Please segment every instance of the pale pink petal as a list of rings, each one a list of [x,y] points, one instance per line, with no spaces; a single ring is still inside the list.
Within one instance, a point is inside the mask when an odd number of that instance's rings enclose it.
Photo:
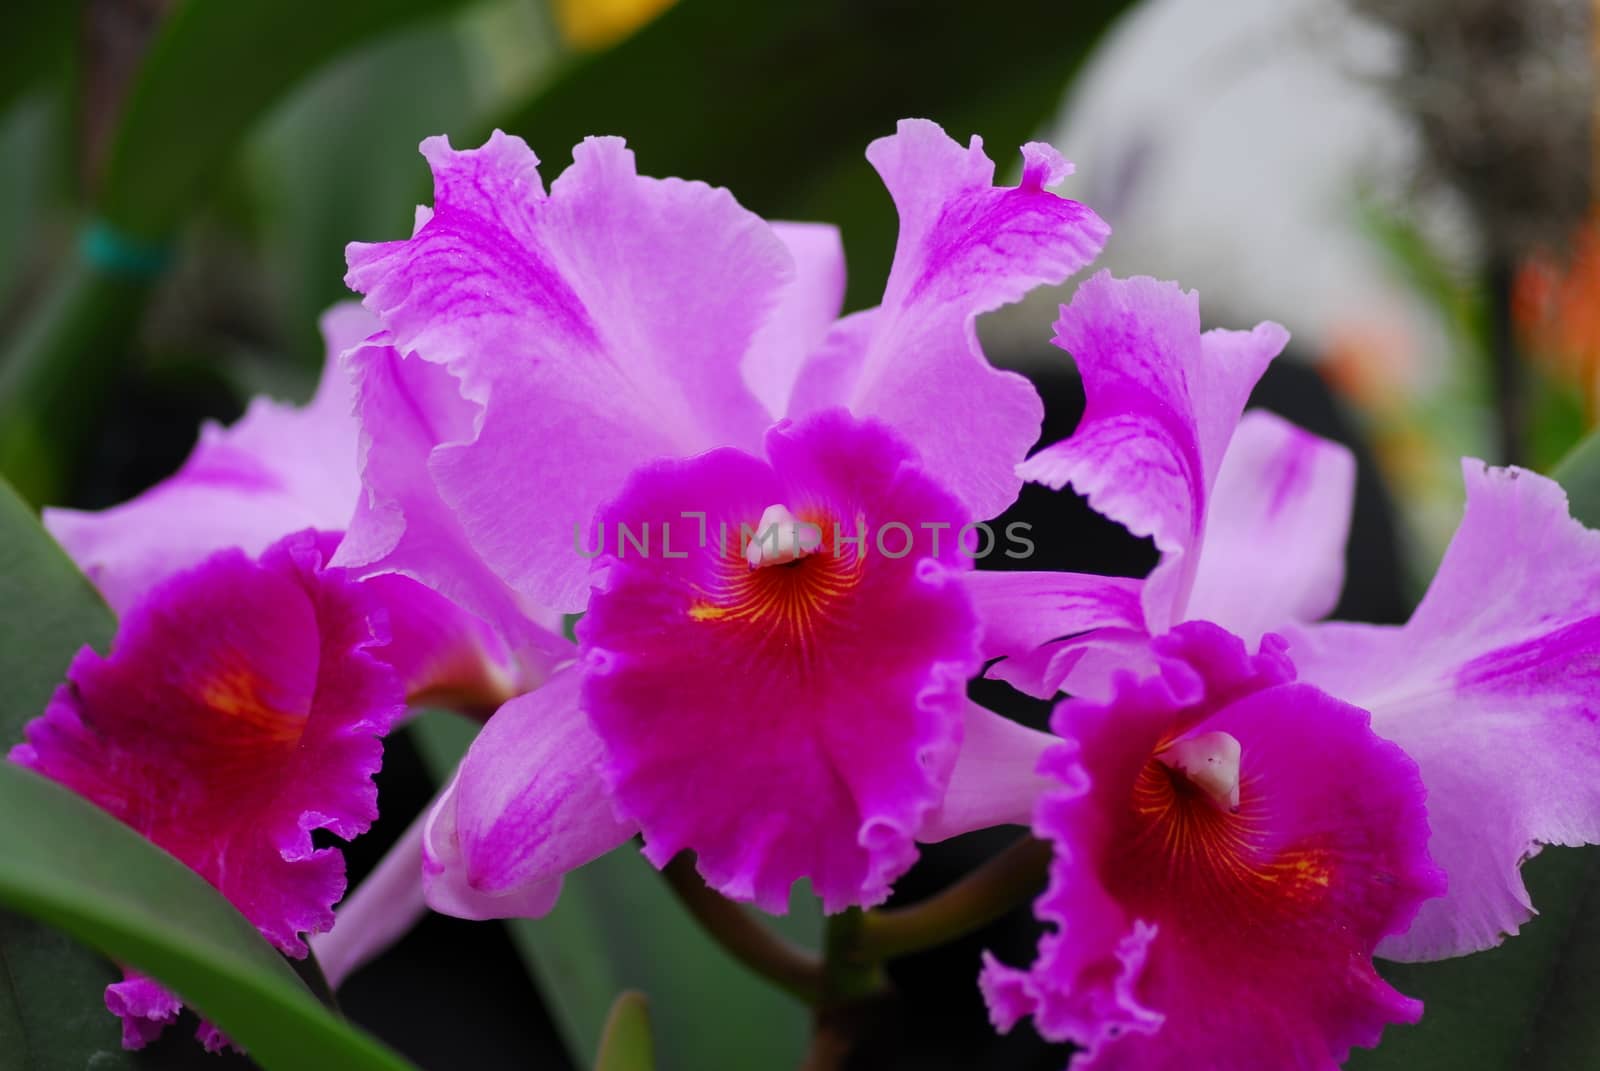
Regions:
[[[337,907],[332,929],[309,938],[310,947],[329,986],[336,991],[351,974],[387,950],[424,916],[428,908],[423,896],[421,846],[428,816],[426,812],[413,821],[372,872]]]
[[[1081,285],[1057,325],[1056,343],[1073,355],[1084,382],[1085,412],[1073,436],[1036,453],[1017,470],[1023,477],[1058,489],[1070,483],[1097,511],[1154,542],[1163,557],[1144,588],[1145,618],[1152,634],[1183,620],[1213,484],[1251,389],[1288,338],[1280,326],[1266,322],[1249,332],[1211,331],[1201,335],[1197,296],[1174,285],[1143,277],[1121,280],[1102,272]]]
[[[532,154],[520,140],[497,133],[482,149],[458,152],[438,137],[422,145],[436,177],[433,214],[408,241],[350,246],[348,281],[388,329],[395,349],[446,365],[461,381],[463,395],[482,408],[472,438],[441,447],[429,461],[434,480],[477,554],[512,588],[539,603],[564,610],[582,609],[588,594],[588,560],[573,550],[599,506],[637,465],[656,457],[687,455],[722,443],[756,444],[767,418],[739,374],[742,358],[793,271],[784,246],[763,221],[739,207],[728,193],[699,183],[638,177],[632,154],[616,139],[588,139],[574,150],[574,165],[543,194]]]
[[[918,841],[935,842],[969,832],[1000,825],[1030,826],[1035,806],[1051,783],[1038,773],[1039,760],[1045,750],[1058,741],[1051,734],[1035,731],[970,701],[966,705],[962,743],[943,798],[917,834]]]
[[[1384,943],[1382,954],[1402,960],[1434,959],[1486,949],[1513,933],[1534,913],[1518,869],[1543,844],[1579,845],[1600,842],[1600,602],[1600,536],[1569,517],[1565,493],[1551,480],[1520,469],[1495,469],[1470,459],[1464,463],[1467,510],[1433,582],[1409,623],[1399,628],[1336,624],[1305,629],[1294,636],[1292,652],[1307,679],[1372,712],[1374,729],[1404,747],[1417,760],[1428,788],[1432,854],[1450,877],[1445,899],[1428,904],[1407,934]]]
[[[1221,624],[1254,645],[1265,632],[1319,620],[1333,610],[1343,584],[1346,545],[1354,497],[1355,462],[1348,448],[1316,436],[1267,411],[1245,413],[1230,443],[1212,492],[1205,522],[1204,542],[1185,616]]]
[[[459,624],[466,613],[480,620],[456,631],[456,639],[464,639],[486,626],[494,632],[484,636],[479,671],[492,675],[505,667],[503,653],[512,661],[513,692],[527,691],[542,681],[557,664],[574,656],[571,647],[557,633],[560,616],[527,604],[480,560],[455,516],[443,502],[431,474],[430,461],[441,444],[470,442],[479,409],[462,398],[457,380],[445,369],[415,357],[403,357],[381,337],[346,354],[345,363],[354,382],[361,429],[359,464],[365,491],[332,561],[371,578],[392,573],[415,580],[455,606],[444,616]],[[417,632],[436,631],[440,622],[421,609],[399,613],[396,642],[432,648],[437,655],[459,659],[464,653],[458,645],[430,643]],[[374,436],[381,436],[381,446],[374,448]]]
[[[321,319],[329,356],[315,397],[304,409],[257,397],[239,422],[227,428],[207,423],[195,449],[179,472],[131,501],[100,512],[46,509],[45,525],[119,614],[156,583],[223,548],[238,547],[253,557],[284,536],[309,527],[334,532],[344,529],[360,492],[355,460],[357,435],[349,385],[338,366],[338,354],[378,328],[376,322],[354,302],[334,306]]]
[[[787,247],[795,263],[795,275],[782,292],[779,302],[755,336],[741,366],[746,383],[774,420],[788,414],[790,397],[805,362],[824,342],[842,307],[846,281],[844,250],[838,229],[828,224],[772,223],[772,229]]]
[[[894,135],[874,141],[866,154],[888,188],[901,218],[893,266],[881,305],[872,313],[840,324],[847,335],[830,339],[823,358],[809,364],[797,387],[793,414],[842,404],[857,416],[881,419],[910,441],[977,519],[997,515],[1013,501],[1021,484],[1013,469],[1037,438],[1043,408],[1033,386],[1020,376],[990,367],[979,345],[975,326],[978,315],[1020,298],[1036,286],[1062,282],[1098,255],[1109,228],[1082,204],[1052,195],[1046,188],[1066,177],[1071,168],[1052,148],[1036,142],[1023,146],[1023,176],[1017,188],[994,186],[994,165],[977,137],[964,149],[933,122],[905,119]]]
[[[1145,635],[1140,595],[1142,581],[1085,574],[1020,571],[976,571],[963,576],[984,628],[982,653],[985,659],[1003,659],[989,669],[987,676],[1005,680],[1025,693],[1043,699],[1054,695],[1083,652],[1085,644],[1127,634],[1142,640]]]
[[[580,674],[571,666],[557,673],[543,688],[511,701],[490,719],[465,756],[452,786],[435,806],[424,844],[426,896],[434,910],[471,918],[543,915],[553,904],[562,874],[615,848],[634,834],[637,825],[616,818],[601,776],[604,749],[579,707]]]

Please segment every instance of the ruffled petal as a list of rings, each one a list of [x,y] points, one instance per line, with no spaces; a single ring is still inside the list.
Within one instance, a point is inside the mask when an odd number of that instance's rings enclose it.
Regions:
[[[1254,645],[1267,631],[1278,631],[1291,624],[1315,622],[1333,611],[1343,584],[1345,553],[1355,489],[1355,461],[1348,448],[1314,435],[1267,411],[1246,413],[1229,444],[1210,501],[1187,617],[1219,623]]]
[[[1468,953],[1497,944],[1534,914],[1519,867],[1544,844],[1580,845],[1600,842],[1600,728],[1600,692],[1600,536],[1569,517],[1565,494],[1555,482],[1524,470],[1491,468],[1470,459],[1463,464],[1467,495],[1466,513],[1432,583],[1409,623],[1399,628],[1335,624],[1306,629],[1293,636],[1293,654],[1308,680],[1372,711],[1374,728],[1415,757],[1428,787],[1433,856],[1449,874],[1450,890],[1443,900],[1425,905],[1412,929],[1379,949],[1388,958],[1423,961]]]
[[[100,512],[45,509],[44,524],[119,614],[157,583],[226,547],[238,547],[253,557],[284,536],[306,528],[342,531],[360,492],[355,464],[356,434],[349,383],[338,367],[337,354],[377,329],[377,323],[354,302],[331,307],[320,322],[329,355],[315,398],[303,409],[258,397],[238,422],[227,428],[207,423],[193,452],[178,473],[130,501]]]
[[[437,911],[469,918],[537,917],[553,907],[562,875],[626,842],[638,827],[615,816],[600,773],[605,751],[579,707],[580,674],[571,667],[558,672],[542,689],[511,701],[490,720],[469,749],[454,781],[433,810],[423,847],[425,892],[429,903]]]
[[[1197,296],[1174,285],[1143,277],[1121,280],[1102,272],[1082,284],[1058,321],[1056,343],[1073,356],[1084,382],[1085,412],[1073,436],[1036,453],[1017,469],[1025,479],[1058,489],[1070,483],[1097,511],[1154,542],[1163,557],[1143,589],[1145,615],[1150,632],[1159,633],[1184,618],[1211,489],[1251,389],[1288,338],[1277,324],[1263,323],[1250,332],[1201,331]]]
[[[1052,148],[1036,142],[1023,146],[1023,178],[1016,188],[994,186],[994,167],[977,137],[964,149],[932,121],[904,120],[893,135],[874,142],[866,153],[888,188],[900,215],[900,234],[883,302],[872,314],[847,320],[801,376],[791,414],[842,405],[858,416],[881,419],[910,441],[976,520],[997,515],[1013,501],[1021,484],[1013,469],[1036,440],[1044,411],[1036,392],[1024,377],[990,367],[977,343],[976,316],[1019,299],[1036,286],[1062,282],[1097,256],[1109,230],[1091,210],[1045,189],[1067,177],[1071,168]]]
[[[302,934],[327,928],[345,885],[343,856],[336,848],[316,848],[311,833],[323,829],[347,840],[366,830],[378,812],[374,776],[381,762],[381,739],[402,712],[401,689],[390,667],[374,656],[376,608],[363,587],[324,567],[316,536],[305,532],[276,543],[256,563],[238,551],[223,551],[157,585],[125,613],[110,656],[81,651],[44,715],[30,723],[10,758],[73,789],[185,863],[220,891],[282,952],[304,956]]]
[[[839,231],[829,224],[773,223],[771,228],[784,243],[796,264],[794,278],[783,290],[779,303],[754,337],[742,364],[745,381],[774,421],[788,414],[791,395],[805,361],[824,343],[842,307],[846,282],[844,251]]]
[[[1040,940],[1038,961],[1023,971],[988,960],[980,982],[1001,1030],[1030,1014],[1043,1037],[1082,1046],[1082,1066],[1117,1071],[1176,1071],[1197,1068],[1337,1068],[1354,1045],[1375,1045],[1386,1022],[1415,1022],[1422,1008],[1384,984],[1370,961],[1379,940],[1408,926],[1421,900],[1443,890],[1442,874],[1428,862],[1422,785],[1414,763],[1397,747],[1373,734],[1366,713],[1292,680],[1293,670],[1274,639],[1251,657],[1241,641],[1208,624],[1191,622],[1152,642],[1160,669],[1143,680],[1124,673],[1107,703],[1073,699],[1058,706],[1052,725],[1065,742],[1045,755],[1041,770],[1058,784],[1038,807],[1034,830],[1057,845],[1050,883],[1035,912],[1055,929]],[[1163,755],[1183,742],[1202,742],[1225,735],[1237,744],[1238,803],[1216,801]]]
[[[968,519],[956,501],[917,466],[912,449],[882,426],[833,411],[773,429],[766,444],[770,462],[730,449],[642,468],[603,514],[600,532],[608,542],[591,608],[577,629],[585,655],[584,706],[608,748],[606,771],[622,811],[640,822],[650,860],[661,866],[682,850],[694,850],[702,876],[725,895],[782,913],[794,881],[808,876],[827,910],[880,902],[915,857],[914,837],[943,794],[960,739],[965,682],[976,668],[976,618],[954,574],[970,566],[947,533],[935,552],[931,524],[956,532]],[[820,545],[796,561],[751,568],[741,529],[758,534],[775,504],[817,529]],[[656,540],[644,551],[622,539],[623,530]]]
[[[729,193],[696,183],[638,177],[632,156],[618,139],[588,139],[574,150],[574,164],[543,194],[534,157],[521,140],[496,133],[482,149],[457,152],[441,137],[422,144],[436,179],[433,213],[407,241],[349,247],[347,280],[390,332],[396,349],[447,365],[462,381],[463,394],[483,408],[471,440],[442,447],[429,460],[434,479],[476,551],[504,582],[539,604],[576,611],[587,601],[587,561],[572,548],[600,505],[637,465],[655,457],[688,455],[722,443],[755,445],[767,419],[739,373],[742,359],[793,272],[785,246],[763,221],[738,206]],[[378,449],[385,436],[372,428]]]
[[[176,1021],[182,1009],[181,1001],[153,978],[128,970],[123,981],[108,985],[105,991],[105,1005],[108,1011],[122,1020],[122,1046],[129,1050],[141,1049],[158,1038],[167,1027]]]
[[[441,498],[429,465],[439,446],[470,442],[479,409],[461,396],[459,383],[446,369],[414,357],[403,357],[381,336],[348,352],[344,362],[354,382],[360,429],[359,465],[364,491],[333,561],[371,578],[389,577],[379,587],[392,604],[395,654],[421,689],[461,690],[510,674],[509,691],[514,694],[535,688],[558,664],[573,657],[572,647],[558,634],[560,615],[527,604],[482,562],[471,546],[457,518]],[[428,596],[409,589],[399,580],[407,576],[439,596],[430,610]],[[479,644],[474,665],[472,644]]]

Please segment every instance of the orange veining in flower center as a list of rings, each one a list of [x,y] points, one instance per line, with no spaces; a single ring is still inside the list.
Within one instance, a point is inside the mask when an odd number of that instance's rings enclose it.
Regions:
[[[216,713],[232,719],[241,744],[248,746],[292,745],[298,743],[306,727],[307,715],[278,710],[261,697],[257,676],[248,668],[235,667],[204,679],[196,690],[196,699]]]
[[[1260,918],[1263,913],[1298,913],[1326,898],[1332,881],[1332,860],[1328,852],[1308,843],[1277,844],[1270,834],[1271,809],[1258,779],[1245,775],[1240,782],[1240,807],[1232,812],[1217,806],[1215,800],[1183,773],[1152,756],[1138,776],[1123,827],[1107,859],[1104,880],[1134,905],[1148,905],[1148,917],[1208,928],[1220,917]]]
[[[762,642],[808,654],[814,652],[823,633],[840,622],[840,612],[858,587],[866,569],[864,552],[847,542],[836,545],[827,539],[814,551],[796,559],[752,568],[742,547],[723,547],[716,563],[714,582],[699,591],[688,612],[693,621],[741,626],[750,630]],[[808,517],[822,532],[832,532],[832,525]]]

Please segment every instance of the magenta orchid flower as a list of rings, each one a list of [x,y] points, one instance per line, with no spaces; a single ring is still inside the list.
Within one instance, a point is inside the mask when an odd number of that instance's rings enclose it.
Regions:
[[[119,614],[166,578],[199,563],[217,550],[236,547],[252,557],[290,533],[309,528],[330,533],[343,533],[361,497],[355,400],[339,355],[378,329],[368,314],[351,302],[330,309],[321,323],[329,354],[316,396],[302,409],[257,397],[241,420],[227,429],[211,423],[202,429],[199,443],[179,472],[127,503],[99,512],[46,509],[45,524]],[[447,705],[487,715],[506,699],[537,684],[559,653],[558,639],[525,618],[512,642],[431,590],[398,574],[369,577],[367,583],[387,611],[392,639],[383,652],[405,675],[409,697],[418,705]]]
[[[1196,300],[1173,285],[1099,276],[1084,284],[1058,324],[1058,341],[1078,361],[1086,390],[1086,411],[1075,435],[1036,454],[1019,469],[1028,478],[1081,490],[1096,509],[1154,541],[1162,560],[1146,581],[1045,573],[967,578],[985,625],[985,656],[1005,658],[993,672],[1038,696],[1064,689],[1084,699],[1061,709],[1056,728],[1073,740],[1083,712],[1124,703],[1130,672],[1168,674],[1175,633],[1208,621],[1291,661],[1299,679],[1370,712],[1372,730],[1414,759],[1426,787],[1430,855],[1448,876],[1448,891],[1424,904],[1408,927],[1364,931],[1390,959],[1429,959],[1463,954],[1496,944],[1532,914],[1518,869],[1543,843],[1578,844],[1600,841],[1600,792],[1589,775],[1597,752],[1592,647],[1600,582],[1600,536],[1570,519],[1560,487],[1532,473],[1466,462],[1467,513],[1425,598],[1408,624],[1398,627],[1313,623],[1331,610],[1338,596],[1355,473],[1349,453],[1264,412],[1240,416],[1249,391],[1284,338],[1269,324],[1249,334],[1200,333]],[[1074,987],[1047,948],[1027,985],[997,968],[990,975],[991,1008],[1002,1025],[1031,1010],[1042,1027],[1094,1046],[1104,1037],[1066,1005],[1093,996],[1095,982]],[[1300,753],[1281,756],[1334,813],[1349,789],[1316,777],[1324,747],[1307,718],[1286,708]],[[1105,1067],[1166,1067],[1177,1050],[1141,1044],[1106,1047]],[[1180,1001],[1159,973],[1129,973],[1129,991],[1140,1007],[1166,1016],[1158,992]],[[1128,805],[1120,786],[1106,803],[1055,765],[1078,809]],[[1386,819],[1377,779],[1361,779],[1374,844]],[[1068,847],[1074,836],[1047,802],[1036,815],[1037,829]],[[1328,1028],[1326,1065],[1361,1034]],[[1059,893],[1039,909],[1066,930],[1071,924]],[[1253,745],[1238,737],[1247,769]]]
[[[9,758],[66,785],[184,862],[219,890],[283,953],[305,956],[303,935],[328,928],[346,883],[342,852],[313,846],[312,833],[321,828],[347,840],[365,831],[378,814],[374,776],[381,762],[381,738],[403,711],[401,684],[381,653],[381,607],[368,586],[324,566],[322,543],[310,531],[283,539],[253,560],[238,550],[224,550],[160,582],[125,608],[110,655],[82,650],[44,714],[30,723]],[[131,972],[106,990],[107,1007],[123,1019],[124,1045],[137,1049],[156,1037],[181,1009],[178,999],[150,978]],[[199,1035],[209,1049],[227,1040],[207,1025]]]
[[[1415,764],[1401,749],[1372,733],[1367,713],[1300,682],[1276,637],[1249,656],[1242,641],[1208,622],[1181,624],[1149,644],[1156,670],[1144,680],[1129,672],[1116,674],[1107,700],[1067,700],[1054,711],[1051,727],[1064,739],[1041,763],[1054,784],[1040,802],[1034,829],[1055,843],[1050,884],[1034,910],[1050,927],[1033,966],[1019,971],[987,956],[980,982],[997,1027],[1007,1029],[1029,1014],[1042,1036],[1081,1047],[1071,1066],[1122,1071],[1176,1071],[1181,1068],[1337,1068],[1355,1045],[1375,1046],[1386,1023],[1417,1021],[1422,1003],[1397,994],[1375,972],[1371,956],[1380,939],[1406,930],[1423,899],[1443,892],[1444,876],[1428,859],[1425,797]]]
[[[535,604],[590,613],[580,627],[581,658],[539,691],[506,704],[473,744],[422,836],[430,904],[467,917],[542,913],[552,903],[560,874],[640,832],[655,863],[692,850],[707,881],[728,895],[781,911],[793,880],[810,876],[830,908],[881,901],[924,839],[1027,814],[1036,787],[983,779],[1009,756],[1031,764],[1048,741],[967,703],[963,683],[978,667],[971,599],[953,578],[969,566],[957,543],[964,527],[1004,510],[1021,485],[1014,470],[1037,435],[1043,407],[1026,379],[991,368],[976,343],[975,317],[1042,284],[1062,281],[1096,255],[1107,229],[1088,209],[1045,190],[1070,170],[1048,146],[1026,145],[1020,185],[1000,188],[977,139],[965,150],[930,122],[906,122],[867,151],[901,212],[900,242],[881,305],[841,320],[843,250],[833,228],[767,223],[705,184],[641,177],[620,140],[587,139],[547,192],[523,142],[497,133],[481,150],[455,151],[441,138],[423,144],[435,178],[435,201],[408,240],[350,247],[348,280],[385,330],[350,358],[359,380],[366,495],[337,560],[356,569],[404,572],[497,624]],[[833,546],[833,525],[867,528],[868,550]],[[655,552],[626,553],[622,528],[655,532]],[[911,534],[884,555],[870,542],[895,523]]]

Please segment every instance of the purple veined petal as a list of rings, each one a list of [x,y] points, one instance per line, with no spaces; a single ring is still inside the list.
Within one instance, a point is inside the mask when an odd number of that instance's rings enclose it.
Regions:
[[[355,303],[345,303],[329,309],[320,321],[329,356],[315,398],[302,409],[258,397],[240,420],[229,428],[207,423],[193,452],[178,473],[130,501],[100,512],[45,509],[44,524],[119,614],[129,608],[145,591],[172,574],[195,565],[214,551],[235,546],[253,557],[284,536],[308,528],[337,532],[345,527],[360,491],[355,465],[356,437],[349,386],[337,365],[337,354],[377,329],[376,321]]]
[[[1055,695],[1084,644],[1111,634],[1145,636],[1140,594],[1142,581],[1088,574],[1022,571],[974,571],[963,576],[983,626],[982,654],[985,659],[1002,658],[985,675],[1006,681],[1025,693],[1042,699]]]
[[[1025,479],[1058,489],[1070,483],[1098,511],[1141,536],[1151,537],[1163,557],[1144,588],[1145,617],[1151,633],[1160,633],[1183,619],[1211,490],[1251,389],[1288,338],[1277,324],[1265,323],[1248,332],[1214,330],[1201,334],[1197,296],[1174,285],[1143,277],[1121,280],[1102,272],[1082,284],[1057,323],[1056,343],[1072,355],[1083,377],[1086,411],[1073,435],[1034,454],[1017,469]]]
[[[836,227],[824,224],[774,222],[771,226],[794,259],[795,272],[768,319],[757,332],[741,365],[745,381],[773,421],[788,415],[791,393],[807,359],[824,343],[840,312],[845,292],[846,270],[842,240]]]
[[[977,830],[1003,825],[1029,826],[1037,803],[1051,783],[1037,772],[1041,755],[1058,741],[1053,735],[1036,731],[969,701],[966,706],[962,742],[943,798],[918,832],[917,840],[932,843]]]
[[[1007,1030],[1027,1015],[1046,1039],[1074,1042],[1083,1049],[1074,1062],[1101,1071],[1177,1071],[1188,1068],[1298,1068],[1333,1071],[1356,1045],[1375,1045],[1386,1023],[1416,1021],[1422,1006],[1391,989],[1372,968],[1372,949],[1387,935],[1405,928],[1424,899],[1443,891],[1442,873],[1428,861],[1424,790],[1415,765],[1397,746],[1374,735],[1366,713],[1292,679],[1293,669],[1275,638],[1251,656],[1242,642],[1208,623],[1185,623],[1151,643],[1159,665],[1150,677],[1122,673],[1106,701],[1070,700],[1057,706],[1051,725],[1064,740],[1041,760],[1041,772],[1054,782],[1036,811],[1035,831],[1056,845],[1049,886],[1034,911],[1049,927],[1032,966],[1018,970],[987,956],[980,982],[997,1028]],[[1225,768],[1230,744],[1234,797],[1182,764],[1209,753]]]
[[[441,447],[428,462],[435,482],[478,555],[512,588],[541,605],[576,611],[587,601],[589,560],[574,549],[575,538],[587,532],[595,510],[638,465],[656,457],[689,455],[720,444],[756,445],[767,421],[760,404],[743,383],[740,362],[792,276],[792,260],[773,230],[724,191],[689,182],[639,177],[631,154],[618,139],[588,139],[574,150],[574,164],[544,194],[533,155],[521,140],[498,133],[481,149],[456,152],[440,137],[422,145],[436,177],[434,209],[410,240],[349,247],[347,280],[388,329],[395,349],[446,365],[461,379],[463,395],[482,408],[471,439]]]
[[[392,572],[366,577],[361,582],[386,613],[389,638],[380,655],[400,676],[409,705],[414,709],[439,708],[453,710],[478,720],[486,719],[509,699],[538,687],[545,677],[544,666],[530,667],[528,658],[518,658],[499,634],[486,621],[466,611],[410,577]],[[551,649],[559,649],[552,636]]]
[[[374,579],[388,573],[411,579],[458,607],[448,615],[459,622],[463,612],[476,616],[498,635],[515,667],[515,692],[535,686],[575,651],[559,634],[560,615],[528,604],[487,567],[473,549],[455,514],[445,505],[434,482],[430,462],[441,445],[470,441],[479,408],[462,398],[458,381],[444,368],[412,356],[403,357],[381,336],[350,350],[342,360],[355,386],[355,404],[360,423],[359,469],[365,489],[332,562]],[[424,639],[416,633],[438,625],[438,614],[410,624],[404,616],[396,630],[396,643]],[[492,634],[486,638],[484,672],[493,672],[501,660]],[[467,622],[456,638],[478,631],[478,625]]]
[[[376,867],[337,907],[332,929],[310,937],[309,944],[330,987],[336,991],[355,971],[380,955],[402,937],[427,913],[422,884],[422,842],[429,815],[427,810],[411,824]]]
[[[1212,492],[1186,618],[1211,621],[1231,630],[1253,646],[1264,633],[1319,620],[1333,610],[1343,584],[1345,550],[1355,492],[1355,461],[1348,448],[1312,434],[1267,411],[1245,413],[1230,443]]]
[[[554,906],[562,875],[628,841],[638,826],[616,818],[600,772],[605,750],[579,707],[580,673],[570,665],[538,690],[510,701],[491,718],[469,749],[451,785],[431,811],[423,845],[425,896],[432,909],[465,918],[538,917]]]
[[[866,153],[891,193],[900,216],[900,233],[884,299],[876,310],[843,320],[797,384],[793,416],[837,405],[886,423],[911,442],[976,518],[995,516],[1013,501],[1021,484],[1013,470],[1037,437],[1043,405],[1025,378],[990,367],[979,346],[975,325],[977,315],[1019,299],[1036,286],[1062,282],[1097,256],[1109,229],[1088,208],[1044,189],[1068,176],[1071,167],[1052,148],[1036,142],[1023,146],[1024,174],[1017,188],[994,186],[994,167],[976,136],[965,149],[927,120],[904,120],[894,135],[874,141]]]
[[[1390,958],[1427,961],[1495,946],[1534,914],[1518,868],[1544,844],[1580,845],[1600,842],[1600,659],[1600,536],[1569,517],[1565,493],[1554,481],[1524,470],[1491,468],[1469,458],[1463,465],[1467,494],[1466,512],[1427,593],[1408,623],[1399,628],[1342,624],[1315,626],[1293,633],[1292,653],[1306,679],[1372,711],[1374,728],[1416,758],[1427,786],[1432,855],[1450,876],[1446,897],[1426,905],[1410,931],[1385,943],[1380,952]]]

